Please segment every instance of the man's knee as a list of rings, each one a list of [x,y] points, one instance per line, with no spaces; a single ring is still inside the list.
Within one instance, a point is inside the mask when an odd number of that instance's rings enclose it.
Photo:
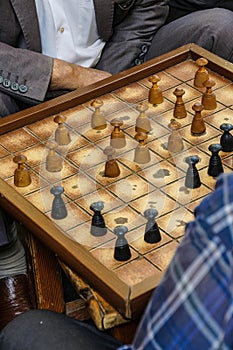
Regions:
[[[20,350],[28,350],[35,349],[40,350],[44,349],[57,350],[77,350],[75,349],[84,350],[114,350],[121,345],[118,341],[106,334],[97,330],[95,327],[73,319],[65,315],[56,313],[48,310],[32,310],[18,316],[5,327],[0,334],[0,349],[3,350],[15,349]]]
[[[194,43],[232,62],[233,36],[232,37],[233,18],[233,12],[229,10],[217,8],[212,9],[196,11],[171,22],[160,28],[153,38],[152,44],[146,58],[147,60],[186,44],[190,43]]]
[[[203,36],[206,43],[206,47],[205,48],[222,57],[232,62],[233,62],[233,38],[232,34],[233,22],[233,12],[222,8],[216,8],[209,10],[205,10],[205,16],[202,18],[203,22],[202,33],[199,35]],[[204,47],[204,41],[203,44]]]

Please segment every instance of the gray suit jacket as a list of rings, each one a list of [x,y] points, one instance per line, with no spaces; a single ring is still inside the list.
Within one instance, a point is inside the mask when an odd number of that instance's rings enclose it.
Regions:
[[[5,0],[0,2],[0,11],[1,15],[0,26],[0,91],[19,99],[26,101],[40,102],[44,100],[49,84],[52,70],[53,60],[49,57],[41,54],[41,46],[39,29],[36,10],[34,0]],[[143,62],[143,58],[148,48],[155,32],[163,25],[166,19],[168,11],[167,0],[162,1],[152,0],[94,0],[98,32],[101,38],[108,42],[107,43],[100,60],[96,68],[105,70],[114,73],[121,71],[134,65]]]

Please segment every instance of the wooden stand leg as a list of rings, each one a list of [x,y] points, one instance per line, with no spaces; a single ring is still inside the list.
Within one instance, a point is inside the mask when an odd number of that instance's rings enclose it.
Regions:
[[[46,309],[62,313],[64,313],[65,309],[64,301],[63,296],[63,289],[62,284],[61,273],[57,258],[54,253],[39,241],[36,237],[29,233],[24,233],[24,239],[26,243],[27,247],[29,251],[29,266],[34,280],[35,294],[37,306],[38,309]]]
[[[111,335],[120,341],[124,344],[131,344],[134,338],[137,328],[139,324],[139,320],[133,320],[135,321],[131,321],[128,323],[122,324],[117,326],[110,330]]]

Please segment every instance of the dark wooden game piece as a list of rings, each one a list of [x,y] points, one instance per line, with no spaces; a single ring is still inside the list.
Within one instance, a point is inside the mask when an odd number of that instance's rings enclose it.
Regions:
[[[148,99],[149,103],[154,104],[152,105],[161,104],[163,101],[163,95],[161,90],[158,86],[158,82],[161,80],[159,76],[155,75],[153,75],[148,79],[152,84],[152,86],[149,91]]]
[[[217,107],[216,96],[212,89],[215,84],[215,83],[213,80],[209,79],[207,81],[203,83],[203,84],[206,89],[202,96],[202,100],[201,102],[204,108],[204,109],[209,110],[213,110]]]
[[[134,156],[134,162],[141,164],[144,164],[150,162],[151,159],[150,152],[146,144],[145,145],[145,141],[147,138],[147,134],[145,133],[140,132],[135,135],[135,138],[139,143],[135,149]]]
[[[208,80],[209,76],[208,70],[207,70],[205,66],[208,64],[208,60],[205,58],[201,57],[196,60],[196,63],[199,67],[197,71],[196,72],[194,79],[194,86],[201,88],[203,88],[203,83]]]
[[[128,228],[125,226],[122,225],[115,227],[114,232],[117,236],[114,252],[114,259],[118,260],[119,261],[126,261],[130,259],[131,257],[131,253],[127,239],[126,240],[125,235],[128,231]]]
[[[52,204],[51,217],[54,219],[58,220],[63,219],[66,217],[67,217],[67,211],[64,200],[63,201],[62,195],[64,191],[64,188],[61,186],[53,186],[50,191],[54,196],[54,198]]]
[[[200,160],[198,156],[196,155],[192,155],[194,156],[190,156],[185,159],[185,162],[189,165],[186,173],[185,184],[186,187],[188,188],[192,188],[192,189],[200,187],[201,185],[200,177],[198,171],[196,167],[196,165],[199,161]]]
[[[184,147],[182,138],[181,137],[179,131],[181,124],[174,119],[171,119],[170,123],[168,126],[171,130],[172,131],[168,138],[168,142],[167,147],[168,151],[172,153],[176,153],[182,151]]]
[[[106,234],[107,233],[107,229],[106,227],[104,218],[101,212],[102,211],[104,207],[104,203],[101,201],[97,201],[99,202],[95,202],[90,205],[90,208],[93,212],[94,213],[92,217],[91,225],[91,229],[90,231],[93,236],[102,236]]]
[[[220,144],[211,144],[208,149],[212,153],[209,161],[208,172],[207,170],[208,175],[213,176],[211,177],[216,177],[222,173],[224,172],[222,164],[221,157],[219,156],[219,152],[222,148]]]
[[[233,131],[233,125],[229,123],[224,123],[220,125],[220,129],[224,131],[220,138],[220,142],[222,149],[223,152],[232,152],[233,150],[233,136],[230,132],[232,129]]]
[[[151,125],[150,121],[145,112],[149,107],[145,103],[141,103],[136,106],[138,107],[136,107],[139,112],[139,115],[136,120],[135,130],[136,132],[140,132],[149,133],[151,130]]]
[[[111,134],[110,141],[110,145],[115,148],[118,149],[124,148],[126,146],[126,142],[125,135],[121,129],[122,124],[123,126],[123,121],[118,118],[116,118],[111,121],[111,124],[114,128]]]
[[[175,108],[174,106],[173,114],[174,118],[181,119],[186,117],[187,115],[187,114],[184,102],[182,97],[185,93],[184,89],[180,88],[176,88],[174,92],[173,93],[176,97]]]
[[[56,149],[58,145],[56,142],[52,141],[51,141],[46,144],[46,145],[49,150],[49,151],[46,157],[46,170],[49,172],[58,172],[62,170],[62,158],[56,153]]]
[[[105,163],[105,167],[104,176],[112,178],[118,177],[120,174],[120,169],[117,162],[113,157],[115,153],[115,149],[113,147],[109,146],[107,146],[104,150],[104,154],[108,155],[107,156],[107,162]]]
[[[102,105],[103,107],[103,103],[101,100],[95,99],[97,100],[92,101],[91,106],[94,107],[95,110],[92,115],[91,123],[91,127],[96,130],[102,130],[106,128],[107,127],[107,123],[104,115],[101,110]]]
[[[158,215],[158,211],[155,209],[151,208],[144,211],[144,215],[147,220],[144,237],[145,242],[150,243],[156,243],[160,241],[161,240],[161,236],[160,231],[158,225],[155,221],[155,217]]]
[[[31,184],[31,178],[30,173],[26,166],[25,165],[26,160],[27,162],[27,157],[23,155],[18,155],[13,158],[13,161],[18,164],[18,168],[14,170],[14,182],[15,186],[20,187],[25,187]]]
[[[55,141],[56,141],[58,145],[68,145],[71,141],[70,135],[68,130],[65,125],[66,117],[61,114],[54,116],[54,122],[58,124],[58,126],[55,132]]]
[[[202,116],[203,105],[200,103],[198,102],[194,104],[192,108],[194,110],[195,114],[192,121],[191,128],[191,134],[195,135],[196,136],[204,134],[206,130],[206,128],[204,120]]]

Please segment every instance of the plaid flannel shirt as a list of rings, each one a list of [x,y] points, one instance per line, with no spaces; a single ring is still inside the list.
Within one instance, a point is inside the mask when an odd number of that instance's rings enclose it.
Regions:
[[[187,224],[185,234],[160,284],[155,290],[137,331],[133,344],[121,346],[118,350],[142,350],[162,349],[171,350],[175,349],[204,350],[216,349],[221,350],[233,349],[233,285],[232,281],[233,267],[232,249],[233,229],[233,174],[224,174],[219,177],[214,191],[204,199],[195,211],[195,220]]]

